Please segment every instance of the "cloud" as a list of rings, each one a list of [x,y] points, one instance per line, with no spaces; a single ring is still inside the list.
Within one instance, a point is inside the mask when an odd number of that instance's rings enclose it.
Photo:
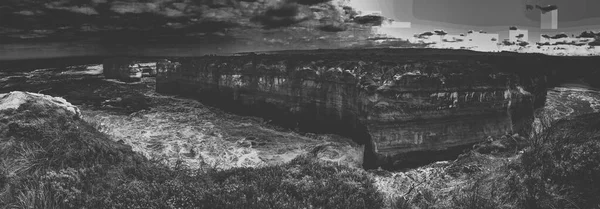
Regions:
[[[364,15],[362,16],[355,16],[353,19],[354,22],[359,24],[377,26],[381,26],[381,25],[385,19],[384,17],[376,15]]]
[[[541,35],[545,38],[556,39],[566,38],[570,37],[566,34],[562,33],[558,34],[557,34],[553,36],[545,35],[547,34]]]
[[[324,25],[317,27],[321,30],[327,32],[338,32],[345,31],[347,30],[347,26],[343,25],[335,25],[331,24],[333,25]]]
[[[541,11],[543,13],[549,12],[555,10],[559,9],[558,8],[557,5],[549,5],[545,6],[535,5],[535,7]]]
[[[444,35],[448,34],[446,31],[442,30],[434,30],[433,32],[437,35]]]
[[[34,11],[28,10],[23,10],[21,11],[15,12],[15,14],[18,14],[28,16],[32,16],[36,14]]]
[[[314,5],[324,3],[330,2],[332,0],[291,0],[291,2],[293,2],[304,5]]]
[[[434,34],[434,33],[428,31],[426,32],[422,32],[424,33],[414,35],[414,37],[419,38],[425,38],[431,36],[435,35]]]
[[[109,1],[105,0],[92,0],[92,3],[97,4],[107,3]]]
[[[69,5],[69,1],[63,1],[65,0],[61,1],[55,1],[50,3],[46,3],[45,6],[47,9],[62,10],[83,14],[90,15],[97,15],[98,13],[95,8],[92,7],[87,5]]]
[[[112,4],[111,9],[113,11],[120,14],[134,13],[135,14],[154,12],[158,12],[158,7],[159,6],[154,3],[132,2],[125,2],[117,1]]]
[[[60,9],[67,10],[72,12],[84,14],[89,15],[97,15],[98,13],[94,8],[90,7],[85,7],[74,6],[70,7],[66,7],[58,8],[55,9]]]
[[[277,7],[272,7],[268,9],[262,14],[251,19],[258,22],[268,29],[275,28],[286,27],[291,26],[309,19],[309,15],[306,15],[300,11],[300,5],[293,3],[287,3]]]
[[[320,46],[327,42],[349,42],[369,38],[373,33],[370,27],[380,25],[387,18],[375,15],[360,15],[354,8],[344,5],[344,0],[61,0],[53,1],[22,0],[18,1],[10,1],[13,5],[0,6],[0,19],[11,19],[11,21],[0,21],[0,27],[19,29],[8,31],[2,35],[11,34],[15,37],[23,35],[29,38],[42,37],[38,34],[26,34],[22,31],[41,30],[52,30],[56,32],[46,35],[65,40],[93,37],[108,42],[137,42],[147,40],[155,40],[179,42],[184,41],[181,37],[191,37],[187,41],[199,42],[210,41],[204,38],[218,37],[222,40],[229,41],[235,39],[245,42],[261,43],[266,33],[280,34],[267,40],[285,40],[265,43],[270,44],[287,44],[294,47],[307,46]],[[303,44],[293,45],[297,42]]]
[[[457,42],[462,42],[465,40],[463,39],[457,38],[453,38],[449,39],[445,38],[441,40],[443,41],[442,42],[454,43]]]
[[[534,6],[529,4],[526,5],[526,10],[534,10]]]
[[[600,36],[600,30],[599,32],[589,31],[583,31],[579,36],[578,34],[577,38],[599,38]]]

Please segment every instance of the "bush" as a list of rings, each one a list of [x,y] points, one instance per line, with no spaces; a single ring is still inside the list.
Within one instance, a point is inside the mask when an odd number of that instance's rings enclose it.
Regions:
[[[558,121],[544,133],[534,139],[529,149],[525,151],[522,157],[522,174],[529,197],[526,204],[530,208],[545,208],[549,207],[560,208],[592,208],[600,205],[600,187],[591,185],[600,185],[600,139],[600,114],[596,113],[577,117],[573,119]]]
[[[134,159],[141,159],[130,148],[125,145],[112,142],[107,136],[99,132],[83,120],[75,120],[69,116],[38,104],[27,103],[20,106],[19,110],[6,110],[0,111],[0,117],[7,119],[0,122],[0,150],[0,162],[20,162],[21,167],[17,168],[19,173],[42,172],[46,169],[57,169],[86,167],[101,164],[113,164]]]

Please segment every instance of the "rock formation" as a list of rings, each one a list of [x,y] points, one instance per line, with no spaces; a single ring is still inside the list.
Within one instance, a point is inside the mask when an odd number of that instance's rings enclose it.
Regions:
[[[166,62],[166,60],[152,60],[129,58],[115,58],[105,59],[103,63],[103,73],[106,79],[117,79],[123,81],[140,81],[143,76],[147,76],[152,77],[156,76],[157,72],[157,65],[162,62]]]
[[[262,116],[287,127],[303,131],[336,133],[348,136],[365,145],[365,167],[385,167],[408,166],[445,158],[448,154],[457,155],[464,148],[492,136],[514,133],[528,134],[534,109],[543,105],[550,71],[542,68],[549,66],[544,56],[477,53],[460,51],[386,50],[375,50],[357,51],[347,50],[329,51],[287,52],[230,56],[208,56],[197,58],[172,59],[181,65],[160,70],[157,79],[157,92],[192,96],[208,104],[212,104],[238,113]]]
[[[81,113],[79,108],[66,101],[65,99],[58,97],[54,97],[47,95],[28,92],[16,91],[4,94],[0,94],[0,110],[14,109],[18,109],[24,104],[29,103],[33,103],[37,106],[47,107],[50,110],[58,111],[67,115],[71,116],[76,119],[81,119]]]

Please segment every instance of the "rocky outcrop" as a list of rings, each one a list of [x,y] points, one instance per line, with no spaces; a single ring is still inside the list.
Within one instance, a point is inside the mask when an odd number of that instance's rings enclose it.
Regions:
[[[161,62],[166,62],[166,60],[149,60],[145,59],[125,58],[110,58],[104,60],[103,65],[103,73],[106,79],[117,79],[123,81],[140,81],[143,76],[154,77],[157,73],[157,65],[160,65]]]
[[[542,68],[547,64],[544,56],[536,55],[487,54],[461,51],[425,50],[376,50],[347,50],[329,51],[289,52],[232,56],[212,56],[172,59],[180,64],[171,69],[159,70],[157,85],[157,92],[192,96],[203,101],[238,113],[262,116],[282,125],[303,131],[337,133],[348,136],[365,145],[365,167],[385,167],[406,166],[446,158],[449,152],[454,155],[460,153],[460,149],[481,141],[490,136],[502,135],[510,133],[529,133],[534,109],[543,105],[545,99],[548,70]]]
[[[49,110],[60,112],[61,114],[65,114],[74,118],[79,119],[81,118],[81,113],[78,107],[75,106],[68,102],[64,99],[59,97],[54,97],[47,95],[28,92],[16,91],[4,94],[0,94],[0,110],[15,109],[19,109],[23,104],[30,103],[40,107],[45,107]]]

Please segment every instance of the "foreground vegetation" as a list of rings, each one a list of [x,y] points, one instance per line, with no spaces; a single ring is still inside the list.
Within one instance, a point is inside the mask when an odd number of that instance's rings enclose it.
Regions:
[[[319,162],[307,156],[300,157],[287,164],[260,168],[243,168],[217,172],[209,170],[191,170],[179,165],[171,169],[158,162],[147,160],[132,151],[128,146],[114,142],[82,120],[74,120],[56,111],[29,103],[23,105],[17,110],[11,109],[1,111],[0,172],[0,207],[5,208],[242,208],[382,208],[382,200],[366,174],[346,167]]]

